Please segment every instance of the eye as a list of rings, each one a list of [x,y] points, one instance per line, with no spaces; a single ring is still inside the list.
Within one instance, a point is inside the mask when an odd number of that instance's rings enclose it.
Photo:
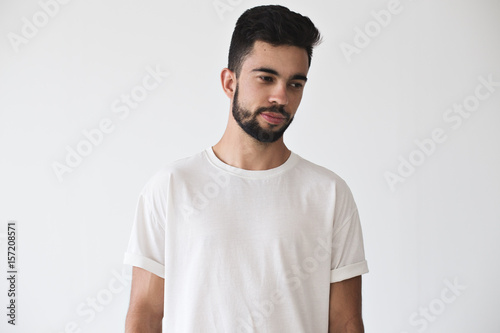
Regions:
[[[272,82],[273,80],[273,78],[269,76],[259,76],[259,78],[263,81],[268,82]]]
[[[301,83],[291,83],[290,85],[295,88],[299,89],[303,87],[303,84]]]

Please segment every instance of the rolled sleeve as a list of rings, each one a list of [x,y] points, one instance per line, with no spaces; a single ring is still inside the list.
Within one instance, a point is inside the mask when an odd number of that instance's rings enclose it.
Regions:
[[[351,192],[345,183],[339,196],[337,205],[332,238],[332,254],[330,282],[334,283],[360,275],[368,273],[368,266],[365,257],[363,238],[359,214]],[[344,222],[338,223],[340,221]]]
[[[126,264],[139,267],[149,271],[164,279],[165,271],[164,264],[165,256],[164,252],[165,246],[165,229],[162,224],[163,210],[156,207],[155,202],[160,202],[162,201],[152,197],[159,192],[151,190],[150,186],[146,186],[141,193],[139,197],[136,209],[135,217],[128,245],[124,256],[123,263]]]

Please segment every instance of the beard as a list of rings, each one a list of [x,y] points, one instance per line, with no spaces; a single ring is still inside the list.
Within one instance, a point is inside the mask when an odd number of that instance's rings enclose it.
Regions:
[[[271,107],[260,107],[254,112],[253,112],[240,106],[238,100],[238,83],[236,86],[233,102],[232,113],[234,118],[240,127],[249,135],[258,141],[264,143],[271,143],[276,141],[281,138],[288,127],[292,123],[293,119],[284,109],[284,105],[274,105]],[[266,111],[281,114],[285,119],[282,124],[269,124],[270,128],[266,129],[261,126],[257,118],[259,114]]]

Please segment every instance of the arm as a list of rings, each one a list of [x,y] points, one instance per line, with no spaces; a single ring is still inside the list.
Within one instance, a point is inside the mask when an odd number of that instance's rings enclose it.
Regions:
[[[330,298],[329,321],[329,328],[328,333],[364,333],[364,327],[361,314],[362,310],[361,303],[361,275],[349,279],[333,283],[330,284]]]
[[[144,269],[134,266],[132,274],[132,279],[130,303],[126,318],[125,333],[161,333],[162,329],[162,323],[164,304],[164,279]]]

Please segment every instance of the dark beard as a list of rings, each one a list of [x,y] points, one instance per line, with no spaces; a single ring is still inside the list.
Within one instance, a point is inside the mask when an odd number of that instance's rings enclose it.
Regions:
[[[258,141],[264,143],[271,143],[276,141],[281,138],[284,132],[293,121],[293,117],[290,118],[289,114],[285,111],[283,106],[262,107],[257,109],[255,113],[252,114],[252,112],[239,106],[238,99],[238,86],[237,84],[235,91],[233,102],[232,113],[234,118],[239,125],[245,132]],[[272,129],[268,130],[261,127],[257,119],[260,113],[265,112],[265,111],[278,113],[285,117],[285,123],[281,125],[282,127],[281,129],[274,131]],[[271,128],[273,128],[280,125],[276,125],[270,124]]]

